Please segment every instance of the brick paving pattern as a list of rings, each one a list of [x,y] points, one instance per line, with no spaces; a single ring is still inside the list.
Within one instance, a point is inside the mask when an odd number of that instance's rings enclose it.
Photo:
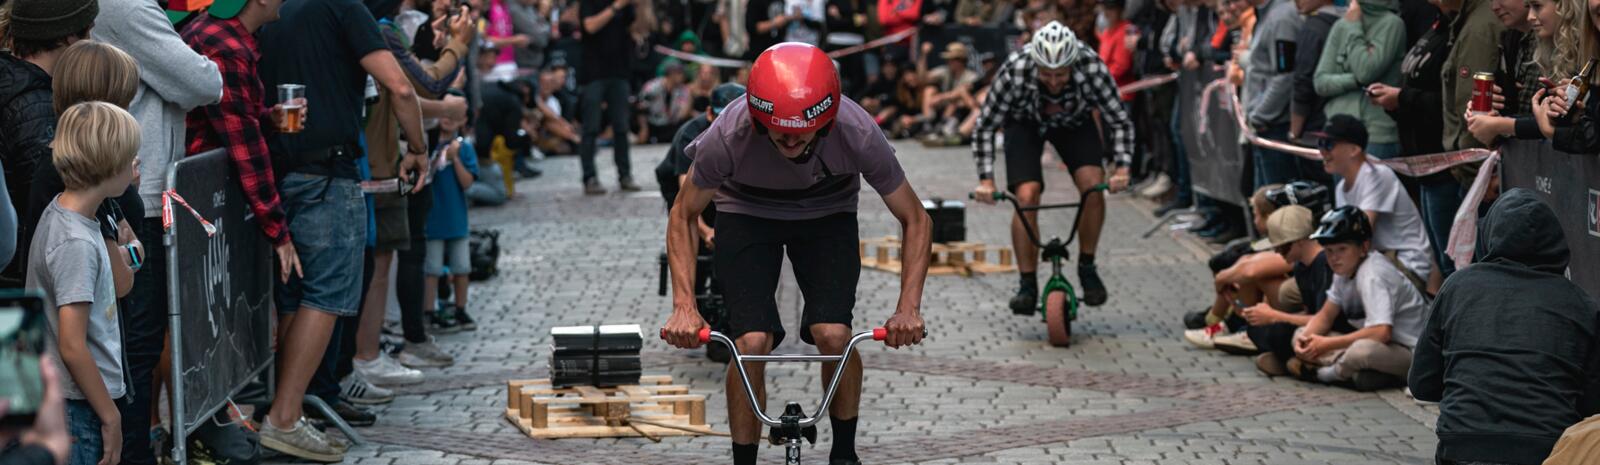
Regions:
[[[930,277],[922,305],[931,335],[924,345],[896,351],[868,344],[861,352],[867,369],[858,445],[866,463],[1101,464],[1241,464],[1430,463],[1436,441],[1431,429],[1435,411],[1415,406],[1397,391],[1363,394],[1258,375],[1250,359],[1195,349],[1182,342],[1179,314],[1209,302],[1206,246],[1166,235],[1138,238],[1153,223],[1148,202],[1113,196],[1098,260],[1112,297],[1105,307],[1081,309],[1071,349],[1049,348],[1039,318],[1012,316],[1004,304],[1014,290],[1016,275]],[[708,398],[707,416],[715,430],[726,431],[722,365],[706,361],[699,352],[672,349],[652,336],[670,311],[670,299],[656,295],[656,256],[662,250],[665,216],[659,196],[651,192],[584,197],[577,186],[577,159],[565,156],[544,161],[545,178],[518,183],[520,197],[504,207],[473,210],[472,224],[502,230],[501,276],[473,286],[472,305],[480,330],[438,337],[439,344],[459,357],[456,367],[428,371],[429,381],[397,390],[401,398],[378,409],[379,425],[362,430],[369,444],[353,448],[346,462],[362,465],[697,464],[730,462],[726,437],[665,438],[658,444],[641,438],[536,440],[524,436],[502,418],[505,379],[546,377],[550,326],[635,322],[646,327],[645,372],[669,374]],[[911,144],[897,144],[902,163],[920,196],[962,199],[973,183],[971,159],[966,149],[930,150]],[[866,270],[859,287],[856,323],[861,329],[878,325],[891,314],[898,296],[898,275]],[[769,403],[775,409],[791,399],[812,410],[821,392],[813,366],[769,366]],[[968,239],[1008,244],[1009,209],[969,204],[967,214]],[[863,192],[860,221],[863,237],[897,234],[898,225],[869,189]],[[802,302],[791,274],[785,273],[777,299],[792,332]],[[1065,170],[1046,170],[1047,202],[1075,200]],[[665,152],[663,145],[635,149],[635,173],[646,173]],[[1045,235],[1065,234],[1071,212],[1042,213]],[[829,424],[822,421],[819,444],[806,452],[808,461],[826,463]],[[781,460],[782,449],[762,448],[764,464]],[[791,340],[776,352],[791,353],[813,350]],[[615,173],[602,161],[602,180],[614,183]]]

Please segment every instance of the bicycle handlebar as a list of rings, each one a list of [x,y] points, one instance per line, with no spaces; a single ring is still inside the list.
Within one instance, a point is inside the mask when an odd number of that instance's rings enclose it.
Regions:
[[[831,381],[826,387],[826,393],[820,404],[811,416],[801,419],[799,423],[799,427],[808,427],[816,424],[826,414],[835,395],[845,367],[850,356],[855,353],[856,346],[867,339],[881,341],[886,339],[888,332],[886,328],[879,327],[871,330],[857,333],[852,336],[842,353],[838,355],[744,355],[740,353],[737,346],[732,339],[709,328],[703,328],[699,331],[698,339],[701,343],[718,342],[730,348],[732,362],[736,367],[745,388],[749,404],[762,424],[775,427],[784,426],[782,422],[767,415],[761,408],[744,366],[744,362],[826,362],[837,363]],[[661,331],[661,336],[665,339],[665,327]],[[925,329],[922,336],[928,335]]]
[[[1038,235],[1033,224],[1031,224],[1024,213],[1030,211],[1061,208],[1075,208],[1081,206],[1081,201],[1076,203],[1051,204],[1028,206],[1023,206],[1017,198],[1010,194],[1003,191],[996,191],[992,193],[994,201],[1005,200],[1012,204],[1019,218],[1022,222],[1026,233],[1035,246],[1041,249],[1045,247]],[[1066,243],[1070,243],[1075,239],[1078,228],[1078,223],[1082,220],[1083,208],[1077,208],[1072,228]],[[1084,199],[1091,193],[1103,193],[1109,190],[1109,183],[1100,183],[1093,186],[1081,195]],[[968,198],[974,200],[978,200],[978,193],[969,191]]]

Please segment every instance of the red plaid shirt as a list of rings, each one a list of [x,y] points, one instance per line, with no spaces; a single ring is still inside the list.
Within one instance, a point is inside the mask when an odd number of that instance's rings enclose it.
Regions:
[[[224,91],[220,103],[194,109],[187,115],[186,126],[190,138],[186,153],[193,155],[224,147],[237,168],[242,188],[264,234],[275,244],[285,244],[291,239],[272,168],[270,155],[263,132],[271,129],[270,109],[264,106],[265,94],[257,73],[258,51],[256,39],[238,19],[217,19],[200,14],[183,32],[183,39],[192,49],[216,62],[223,77]]]

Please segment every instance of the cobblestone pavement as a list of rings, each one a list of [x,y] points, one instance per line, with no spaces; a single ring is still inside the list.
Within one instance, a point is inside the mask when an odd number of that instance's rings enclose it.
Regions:
[[[923,305],[931,336],[922,346],[896,351],[869,345],[862,350],[867,369],[858,445],[866,463],[1131,464],[1241,464],[1430,463],[1436,441],[1431,429],[1433,416],[1398,393],[1363,394],[1258,375],[1250,359],[1195,349],[1182,342],[1178,314],[1209,302],[1204,245],[1163,234],[1142,240],[1138,235],[1153,223],[1149,202],[1114,196],[1098,260],[1112,296],[1104,307],[1082,309],[1071,349],[1049,348],[1039,319],[1011,316],[1004,303],[1014,289],[1015,274],[929,278]],[[379,408],[379,425],[362,430],[369,444],[351,449],[347,461],[360,465],[682,464],[728,462],[727,438],[603,439],[531,440],[502,419],[506,379],[544,377],[550,326],[602,323],[641,323],[652,334],[670,312],[669,298],[657,296],[657,254],[663,249],[665,214],[652,184],[645,193],[584,197],[579,190],[576,158],[562,157],[544,161],[545,178],[518,183],[520,197],[505,207],[473,210],[472,224],[502,230],[501,275],[474,286],[472,300],[479,331],[438,337],[442,347],[458,354],[457,366],[429,372],[428,382],[403,389],[397,402]],[[726,430],[721,365],[705,361],[698,352],[673,349],[646,334],[646,373],[667,373],[708,397],[708,417],[715,429]],[[974,179],[967,149],[932,150],[901,143],[899,157],[922,197],[964,198]],[[856,314],[859,328],[880,325],[893,310],[899,276],[863,270]],[[792,398],[811,408],[819,394],[814,367],[776,366],[768,368],[773,408]],[[968,206],[968,239],[1001,244],[1008,242],[1009,208]],[[897,224],[870,190],[863,195],[860,222],[864,237],[897,234]],[[1046,202],[1074,200],[1069,176],[1062,170],[1047,170]],[[664,146],[635,149],[635,178],[646,184]],[[790,276],[779,289],[780,307],[793,328],[800,298]],[[1046,212],[1042,220],[1046,234],[1065,233],[1071,212]],[[809,460],[826,462],[828,422],[821,422],[821,444],[807,452]],[[616,173],[602,155],[602,180],[614,187]],[[768,463],[782,459],[782,449],[764,447],[760,456]],[[778,352],[803,350],[793,341]]]

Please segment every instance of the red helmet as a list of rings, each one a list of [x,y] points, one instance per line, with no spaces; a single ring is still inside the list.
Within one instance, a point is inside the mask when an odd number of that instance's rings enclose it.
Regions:
[[[768,130],[784,133],[807,133],[825,128],[833,121],[841,101],[839,77],[831,59],[818,47],[800,42],[785,42],[770,47],[759,56],[752,67],[748,81],[747,103],[751,117]]]

